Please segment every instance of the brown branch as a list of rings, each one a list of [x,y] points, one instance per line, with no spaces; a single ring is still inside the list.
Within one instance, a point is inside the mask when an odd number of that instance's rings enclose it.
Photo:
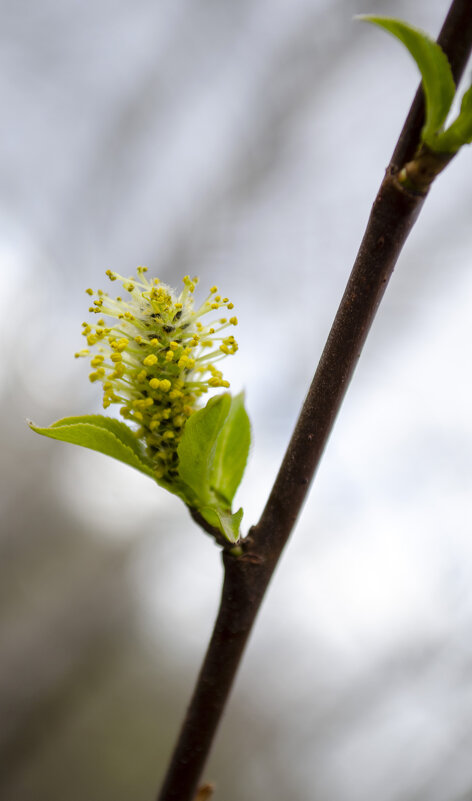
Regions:
[[[399,170],[416,154],[423,120],[422,93],[417,93],[384,179],[374,203],[362,243],[319,364],[271,493],[260,520],[242,543],[242,556],[235,556],[227,551],[223,553],[225,574],[220,607],[213,633],[158,801],[192,801],[254,621],[281,552],[289,537],[307,493],[387,284],[403,246],[420,212],[427,190],[423,194],[406,190],[396,179]],[[449,58],[457,83],[465,67],[472,45],[472,6],[470,0],[454,0],[438,39]]]

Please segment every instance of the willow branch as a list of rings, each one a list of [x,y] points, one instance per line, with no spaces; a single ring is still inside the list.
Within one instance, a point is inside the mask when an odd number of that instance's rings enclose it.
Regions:
[[[227,550],[223,552],[224,580],[220,607],[214,629],[189,707],[157,801],[192,801],[256,615],[281,553],[289,537],[307,493],[379,305],[402,248],[419,214],[428,190],[427,182],[417,193],[406,189],[397,180],[398,171],[413,159],[418,147],[424,114],[422,90],[416,96],[374,203],[356,260],[317,369],[274,485],[260,520],[242,543],[242,555],[236,556]],[[466,65],[472,46],[472,6],[470,0],[454,0],[438,39],[450,62],[457,84]],[[436,175],[434,168],[428,181]]]

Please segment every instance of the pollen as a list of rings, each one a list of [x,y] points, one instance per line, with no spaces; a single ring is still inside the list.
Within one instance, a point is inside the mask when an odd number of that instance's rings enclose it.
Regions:
[[[158,360],[157,356],[154,354],[150,354],[144,358],[143,363],[144,365],[148,366],[152,366],[156,364]]]

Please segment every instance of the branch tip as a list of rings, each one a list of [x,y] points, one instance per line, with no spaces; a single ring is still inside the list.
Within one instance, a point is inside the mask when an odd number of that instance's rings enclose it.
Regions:
[[[194,801],[208,801],[213,796],[214,790],[214,784],[206,783],[200,787],[195,797]]]

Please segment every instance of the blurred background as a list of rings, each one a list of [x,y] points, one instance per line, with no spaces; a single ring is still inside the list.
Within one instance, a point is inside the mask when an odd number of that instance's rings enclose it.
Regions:
[[[249,467],[237,499],[244,506],[246,530],[262,510],[347,279],[373,200],[418,82],[416,68],[401,46],[381,31],[353,21],[354,14],[368,11],[399,16],[437,35],[449,0],[372,0],[366,8],[350,0],[72,0],[0,0],[0,95],[2,109],[0,167],[1,361],[0,761],[0,797],[8,801],[148,801],[157,792],[216,614],[222,573],[218,549],[194,525],[182,504],[139,473],[96,453],[35,436],[25,427],[26,416],[43,426],[61,416],[101,412],[99,389],[88,382],[87,364],[73,359],[89,303],[84,288],[106,288],[106,268],[130,276],[140,263],[175,288],[187,272],[201,276],[200,298],[214,282],[236,304],[240,352],[224,366],[234,391],[245,389],[255,439]],[[204,778],[215,781],[220,801],[463,801],[472,798],[472,425],[470,412],[472,316],[471,151],[463,151],[435,184],[390,284],[306,506],[267,596]]]

